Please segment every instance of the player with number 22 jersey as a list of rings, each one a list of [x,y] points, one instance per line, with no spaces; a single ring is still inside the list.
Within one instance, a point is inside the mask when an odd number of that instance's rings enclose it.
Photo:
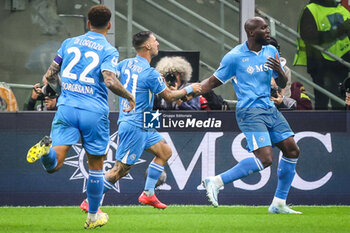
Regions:
[[[107,98],[108,94],[102,73],[103,70],[108,70],[114,73],[116,72],[116,67],[118,62],[119,54],[116,48],[109,44],[104,36],[99,33],[90,31],[83,35],[65,40],[57,53],[62,59],[61,75],[62,87],[62,93],[59,98],[58,106],[65,105],[75,107],[105,114],[108,114],[108,107]]]
[[[61,91],[57,104],[58,108],[52,124],[50,137],[46,136],[36,144],[30,148],[27,154],[27,161],[33,163],[39,159],[47,173],[57,172],[62,167],[69,149],[81,139],[82,143],[87,155],[89,171],[86,192],[89,205],[87,209],[88,214],[83,228],[91,229],[105,225],[108,221],[108,214],[98,210],[102,199],[104,178],[103,163],[108,148],[109,138],[109,121],[108,117],[109,109],[107,98],[108,94],[107,87],[115,94],[127,98],[130,107],[124,111],[131,111],[135,105],[134,97],[124,88],[116,77],[116,70],[119,54],[117,50],[107,42],[106,37],[108,31],[111,27],[111,12],[105,5],[95,5],[89,9],[87,26],[91,30],[83,35],[66,39],[58,50],[57,54],[44,76],[43,80],[48,82],[51,87],[57,91]]]

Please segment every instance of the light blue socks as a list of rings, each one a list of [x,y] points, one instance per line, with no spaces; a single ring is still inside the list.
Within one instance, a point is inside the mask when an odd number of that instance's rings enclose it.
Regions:
[[[236,180],[247,176],[253,173],[264,169],[264,168],[261,162],[258,158],[254,157],[250,157],[240,161],[239,163],[230,169],[220,175],[221,178],[224,184],[227,184],[232,182]]]
[[[286,200],[293,180],[295,175],[295,170],[296,164],[298,159],[293,159],[282,156],[282,157],[279,163],[277,171],[278,181],[277,188],[275,193],[275,197],[277,197],[281,199]]]
[[[53,170],[57,165],[56,151],[51,147],[49,150],[49,154],[41,157],[40,160],[42,164],[46,170],[47,171]]]
[[[161,165],[154,162],[151,162],[148,168],[147,178],[146,179],[145,187],[144,189],[147,196],[153,196],[154,192],[155,186],[158,180],[164,169],[164,166]]]
[[[104,177],[103,170],[97,170],[99,171],[94,170],[90,170],[89,173],[88,181],[87,186],[87,194],[89,206],[89,213],[95,214],[98,210],[98,208],[102,199],[104,187]]]

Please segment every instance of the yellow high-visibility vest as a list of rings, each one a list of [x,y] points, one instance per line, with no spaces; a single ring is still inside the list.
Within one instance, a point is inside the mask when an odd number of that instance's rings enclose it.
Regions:
[[[337,7],[326,7],[313,3],[306,5],[303,11],[307,8],[309,9],[313,16],[317,25],[317,31],[328,31],[337,25],[332,25],[329,19],[330,19],[332,15],[338,15],[342,16],[344,21],[350,17],[350,12],[346,8],[339,4]],[[343,37],[345,38],[341,38],[331,43],[326,43],[319,46],[323,47],[340,58],[350,50],[350,41],[348,36]],[[297,40],[297,52],[294,59],[293,65],[302,65],[307,66],[307,60],[306,49],[304,41],[300,37]],[[325,53],[321,53],[324,58],[331,61],[336,61]],[[298,28],[298,32],[300,35],[300,20],[299,18]]]

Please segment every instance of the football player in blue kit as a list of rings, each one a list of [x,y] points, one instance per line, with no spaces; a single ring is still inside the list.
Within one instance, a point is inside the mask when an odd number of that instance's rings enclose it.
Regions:
[[[135,110],[130,112],[120,112],[118,122],[118,131],[119,141],[116,153],[116,162],[113,168],[108,171],[105,175],[104,193],[110,190],[117,181],[129,173],[130,169],[140,157],[144,150],[153,154],[155,157],[149,165],[144,190],[137,200],[142,204],[146,204],[160,209],[164,209],[168,206],[158,200],[154,192],[155,186],[164,169],[165,164],[172,154],[171,148],[156,130],[143,127],[143,118],[144,112],[152,111],[154,98],[154,94],[158,94],[168,102],[175,101],[191,93],[199,94],[201,90],[200,83],[192,84],[183,89],[177,90],[172,90],[166,86],[163,78],[156,69],[150,66],[151,59],[158,54],[158,47],[159,43],[153,33],[149,31],[141,31],[133,36],[133,46],[137,53],[136,57],[124,60],[119,63],[117,68],[120,73],[120,79],[125,88],[133,94],[136,103]],[[120,108],[128,108],[129,104],[126,99],[121,98],[119,102]],[[87,210],[87,204],[84,200],[80,209]]]
[[[124,109],[125,113],[131,111],[135,105],[135,100],[131,93],[127,91],[116,77],[119,52],[105,39],[110,26],[111,11],[104,5],[95,5],[88,11],[88,26],[91,30],[85,34],[75,37],[66,39],[61,45],[54,60],[43,78],[57,91],[61,92],[57,102],[58,109],[53,120],[50,137],[46,136],[29,150],[27,156],[28,162],[32,163],[39,159],[48,173],[57,172],[63,164],[66,155],[71,146],[75,144],[82,138],[82,143],[88,157],[89,175],[87,183],[87,195],[89,203],[88,215],[84,227],[88,229],[100,227],[106,224],[108,220],[108,214],[97,211],[103,195],[103,161],[109,146],[109,108],[107,100],[108,92],[108,87],[113,93],[122,97],[124,102],[128,102],[128,107]]]
[[[284,153],[279,163],[277,172],[278,182],[274,198],[268,210],[269,213],[278,213],[299,214],[302,212],[294,211],[286,205],[287,196],[293,179],[295,174],[295,168],[299,154],[299,149],[293,138],[294,134],[289,125],[283,116],[276,108],[274,104],[270,99],[270,89],[271,77],[275,78],[278,85],[283,88],[286,84],[287,78],[281,65],[279,59],[279,54],[275,47],[269,45],[270,33],[268,25],[265,20],[259,17],[255,17],[245,21],[245,30],[247,34],[247,41],[235,47],[224,56],[219,67],[213,75],[202,82],[202,94],[232,79],[231,80],[238,100],[236,107],[236,116],[239,127],[246,136],[248,152],[253,152],[254,156],[242,160],[232,168],[214,177],[209,177],[203,180],[203,185],[206,189],[207,195],[213,206],[218,206],[218,194],[221,187],[236,180],[247,176],[252,173],[260,171],[272,164],[273,153],[272,144],[276,145]]]

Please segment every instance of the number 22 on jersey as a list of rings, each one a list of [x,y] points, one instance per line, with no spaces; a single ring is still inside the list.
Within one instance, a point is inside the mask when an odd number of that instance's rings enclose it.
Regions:
[[[87,65],[84,69],[80,74],[79,77],[79,81],[86,82],[84,83],[94,84],[95,82],[94,78],[90,77],[87,77],[87,74],[92,70],[98,66],[99,62],[99,58],[98,54],[92,51],[88,51],[83,55],[87,58],[92,58],[92,61],[89,63]],[[82,54],[79,48],[77,47],[71,47],[67,49],[68,54],[74,53],[74,57],[65,68],[62,73],[62,76],[68,78],[75,80],[77,80],[77,74],[71,72],[74,66],[80,61]]]

